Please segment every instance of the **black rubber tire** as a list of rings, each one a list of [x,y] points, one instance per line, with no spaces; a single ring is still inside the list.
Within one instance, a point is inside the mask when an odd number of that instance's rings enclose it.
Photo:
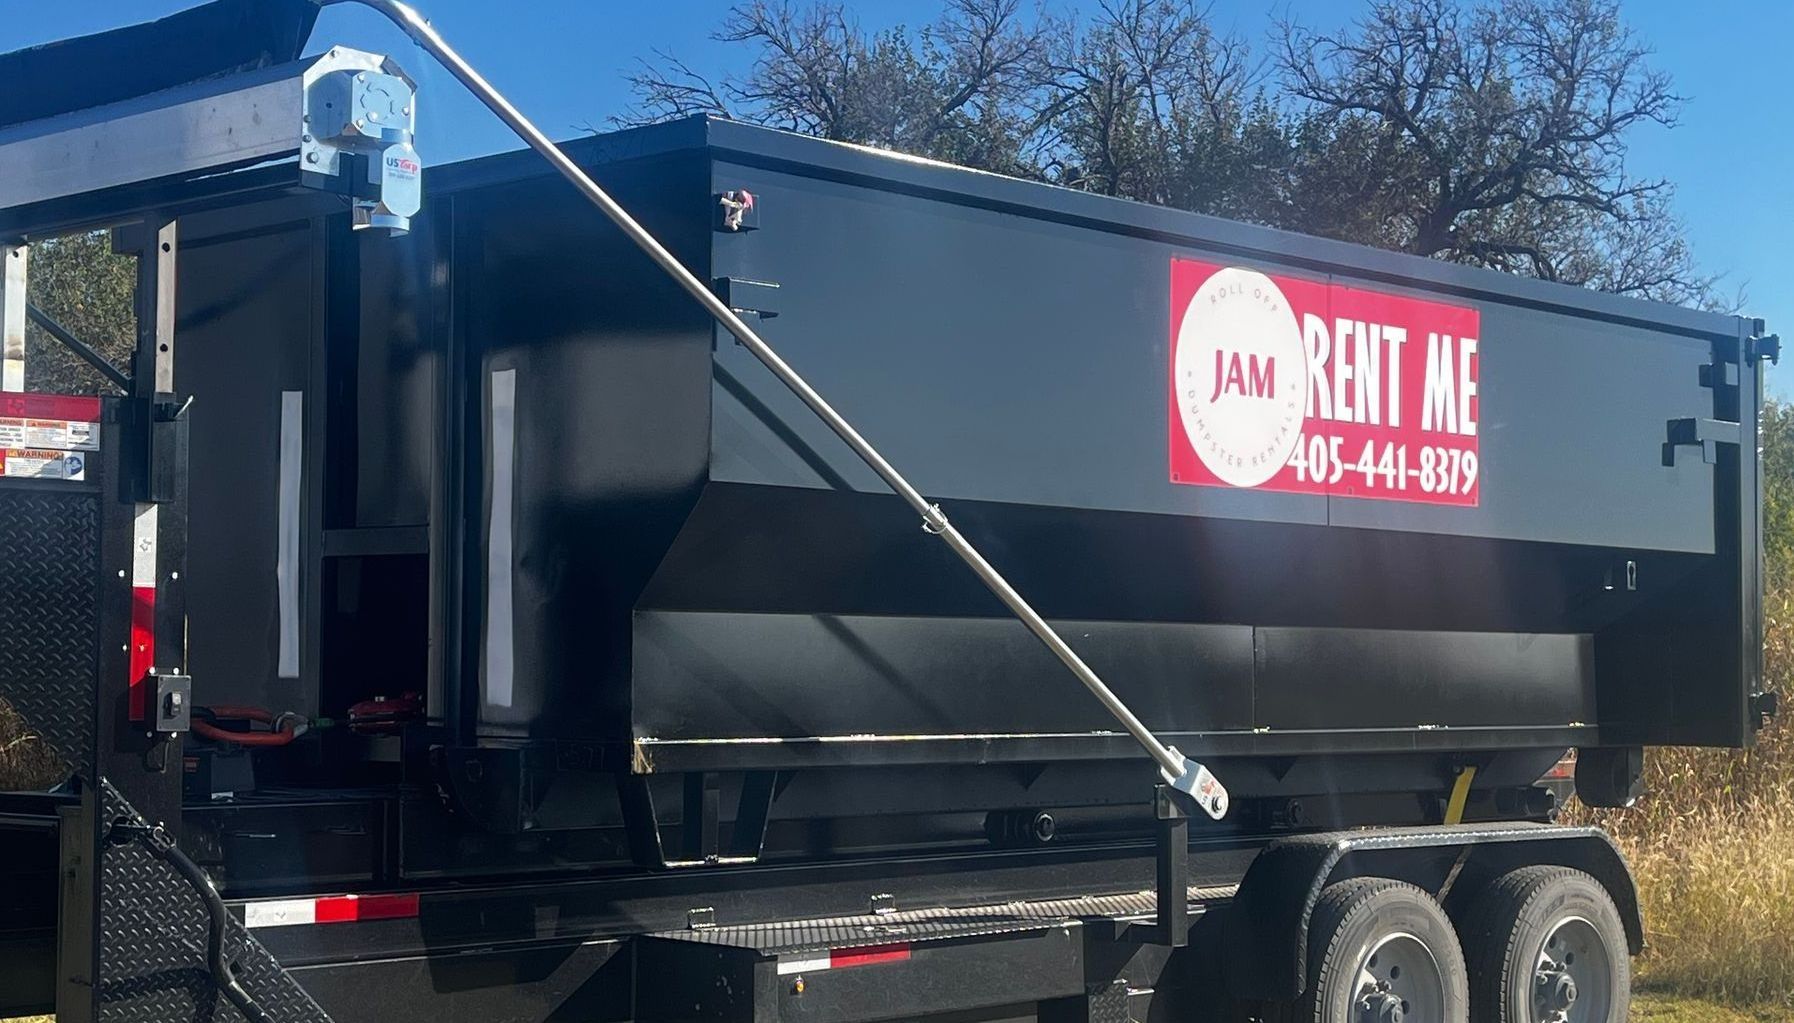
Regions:
[[[1473,979],[1471,991],[1471,1019],[1477,1023],[1532,1023],[1531,995],[1535,960],[1552,924],[1568,915],[1580,916],[1598,929],[1609,953],[1612,1002],[1606,1023],[1626,1023],[1630,999],[1629,951],[1623,922],[1608,892],[1592,876],[1569,867],[1541,865],[1520,868],[1502,876],[1476,897],[1464,919],[1462,935]]]
[[[1404,931],[1423,941],[1440,967],[1446,1011],[1444,1020],[1411,1019],[1410,1023],[1468,1023],[1469,984],[1463,955],[1456,933],[1441,907],[1428,893],[1412,885],[1387,878],[1357,878],[1334,883],[1324,890],[1311,917],[1308,939],[1306,992],[1298,1002],[1278,1006],[1266,1016],[1296,1023],[1360,1023],[1360,1014],[1353,1008],[1358,967],[1364,952],[1382,936]]]

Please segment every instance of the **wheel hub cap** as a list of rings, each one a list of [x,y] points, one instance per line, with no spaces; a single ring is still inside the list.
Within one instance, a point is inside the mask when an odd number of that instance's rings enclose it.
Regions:
[[[1608,1023],[1614,997],[1611,985],[1613,960],[1600,931],[1590,922],[1579,917],[1566,917],[1549,928],[1536,960],[1531,998],[1535,1023]]]
[[[1445,987],[1442,972],[1430,949],[1417,936],[1400,933],[1381,938],[1365,951],[1361,958],[1357,975],[1356,1017],[1359,1023],[1440,1023],[1444,1017]]]

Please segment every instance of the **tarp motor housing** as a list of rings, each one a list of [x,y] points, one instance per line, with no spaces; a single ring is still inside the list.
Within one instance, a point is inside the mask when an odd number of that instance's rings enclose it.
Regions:
[[[346,188],[353,199],[353,223],[356,229],[379,228],[397,234],[409,230],[410,219],[421,208],[421,163],[412,144],[415,128],[415,87],[389,59],[378,58],[375,68],[332,67],[305,77],[301,166],[308,186]],[[338,47],[330,52],[332,57],[351,52]]]

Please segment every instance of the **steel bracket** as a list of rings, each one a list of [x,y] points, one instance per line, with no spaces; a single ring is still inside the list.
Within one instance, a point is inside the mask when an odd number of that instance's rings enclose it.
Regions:
[[[1779,715],[1779,691],[1768,690],[1752,694],[1749,703],[1749,711],[1757,730],[1759,731],[1768,726],[1770,720]]]
[[[779,789],[778,772],[758,771],[743,774],[734,820],[725,846],[722,837],[720,776],[710,772],[692,772],[684,775],[679,850],[670,854],[663,835],[650,776],[630,773],[618,775],[619,794],[631,856],[637,865],[650,869],[674,869],[708,866],[756,863],[764,846],[771,805]]]
[[[1700,447],[1703,462],[1710,465],[1718,463],[1718,449],[1720,445],[1737,446],[1740,442],[1741,431],[1739,423],[1708,418],[1689,417],[1669,420],[1666,425],[1667,438],[1662,449],[1662,462],[1665,467],[1675,467],[1677,449],[1681,447]]]
[[[780,284],[725,276],[713,280],[713,289],[719,298],[739,315],[753,315],[763,320],[777,317],[781,312],[780,295]]]
[[[1188,944],[1191,921],[1188,900],[1189,880],[1188,853],[1190,816],[1195,807],[1195,800],[1180,789],[1163,783],[1154,789],[1155,824],[1156,900],[1154,924],[1129,927],[1122,933],[1131,940],[1180,949]]]
[[[1778,365],[1781,352],[1781,342],[1779,336],[1774,334],[1764,335],[1758,334],[1747,339],[1745,343],[1745,358],[1755,364],[1765,360],[1774,365]],[[1762,331],[1761,321],[1756,322],[1756,331]]]

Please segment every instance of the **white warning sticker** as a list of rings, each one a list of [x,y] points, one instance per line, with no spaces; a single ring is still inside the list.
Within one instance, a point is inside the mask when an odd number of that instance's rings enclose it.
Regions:
[[[84,480],[88,456],[84,452],[23,448],[0,448],[0,477],[65,480]]]
[[[0,417],[0,447],[22,449],[51,449],[73,451],[90,451],[98,449],[100,441],[100,424],[76,420]]]

